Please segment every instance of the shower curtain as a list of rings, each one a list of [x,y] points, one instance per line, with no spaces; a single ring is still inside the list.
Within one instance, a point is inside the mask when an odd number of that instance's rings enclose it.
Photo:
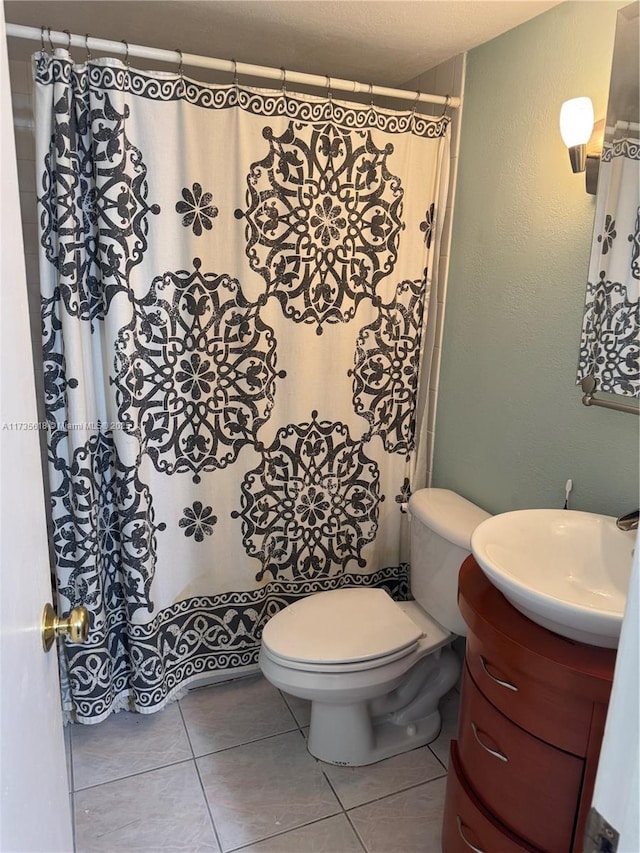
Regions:
[[[92,723],[123,707],[145,713],[157,710],[195,679],[256,664],[262,626],[280,608],[311,593],[347,585],[380,585],[397,599],[409,598],[404,505],[415,487],[416,405],[431,282],[437,257],[437,213],[444,210],[448,164],[448,120],[288,93],[198,83],[179,74],[138,71],[113,58],[74,65],[65,49],[34,55],[43,346],[55,580],[60,612],[83,603],[93,619],[87,644],[62,644],[63,706],[78,721]]]
[[[583,323],[577,382],[590,375],[596,379],[598,390],[635,397],[640,397],[640,158],[639,126],[625,122],[618,122],[605,141],[599,168],[596,209]]]

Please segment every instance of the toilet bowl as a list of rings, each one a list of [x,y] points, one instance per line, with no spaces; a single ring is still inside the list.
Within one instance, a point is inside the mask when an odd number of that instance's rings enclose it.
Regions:
[[[424,489],[413,495],[409,507],[412,518],[412,590],[416,578],[415,601],[395,602],[382,588],[352,587],[317,593],[287,606],[268,621],[264,627],[259,661],[263,674],[274,686],[296,697],[311,700],[311,720],[307,745],[310,754],[328,763],[351,766],[366,765],[425,744],[437,738],[441,725],[438,701],[456,684],[461,664],[450,646],[456,635],[465,631],[456,605],[457,571],[469,551],[471,532],[489,514],[448,490]],[[429,599],[431,613],[445,616],[446,627],[425,609],[425,598]]]
[[[284,621],[273,619],[265,625],[259,663],[266,678],[283,692],[311,701],[311,721],[308,742],[309,753],[328,763],[357,766],[371,763],[431,741],[438,735],[440,727],[439,700],[456,682],[459,672],[458,658],[446,645],[454,638],[411,602],[396,603],[382,589],[347,588],[317,594],[288,606]],[[301,627],[305,628],[304,650],[298,650]]]

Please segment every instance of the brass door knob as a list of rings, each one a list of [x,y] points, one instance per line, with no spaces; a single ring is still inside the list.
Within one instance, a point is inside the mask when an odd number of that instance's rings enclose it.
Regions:
[[[82,643],[88,638],[90,624],[90,616],[88,611],[83,605],[73,608],[66,619],[60,619],[56,614],[51,604],[47,603],[44,608],[42,616],[41,631],[42,641],[45,652],[49,651],[57,636],[66,635],[75,643]]]

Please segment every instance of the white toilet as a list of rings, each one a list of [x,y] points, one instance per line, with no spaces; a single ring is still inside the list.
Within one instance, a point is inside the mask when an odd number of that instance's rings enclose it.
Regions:
[[[324,762],[341,765],[366,765],[425,744],[437,737],[441,724],[438,703],[457,681],[460,665],[450,645],[456,636],[467,632],[457,606],[457,582],[459,567],[470,552],[471,533],[489,514],[455,493],[441,489],[421,489],[408,502],[411,521],[411,589],[415,601],[395,602],[384,590],[364,587],[341,589],[314,594],[283,609],[264,626],[259,662],[264,675],[273,685],[287,693],[311,701],[311,720],[308,741],[309,752]]]

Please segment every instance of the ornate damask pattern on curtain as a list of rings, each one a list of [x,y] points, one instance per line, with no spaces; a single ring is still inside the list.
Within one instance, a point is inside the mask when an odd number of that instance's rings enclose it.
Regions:
[[[95,723],[120,706],[150,713],[198,676],[255,664],[265,619],[303,595],[344,585],[382,585],[397,599],[409,596],[403,505],[411,491],[416,440],[416,401],[434,259],[437,252],[436,213],[446,190],[448,119],[230,86],[206,86],[175,75],[138,72],[111,58],[74,66],[65,50],[34,56],[44,359],[53,532],[60,611],[82,603],[91,610],[92,626],[87,645],[64,644],[64,706],[79,721]]]
[[[617,130],[612,141],[605,142],[599,170],[596,211],[581,341],[578,382],[588,376],[594,376],[599,390],[627,396],[640,397],[640,145],[637,138],[632,138],[626,128]]]

